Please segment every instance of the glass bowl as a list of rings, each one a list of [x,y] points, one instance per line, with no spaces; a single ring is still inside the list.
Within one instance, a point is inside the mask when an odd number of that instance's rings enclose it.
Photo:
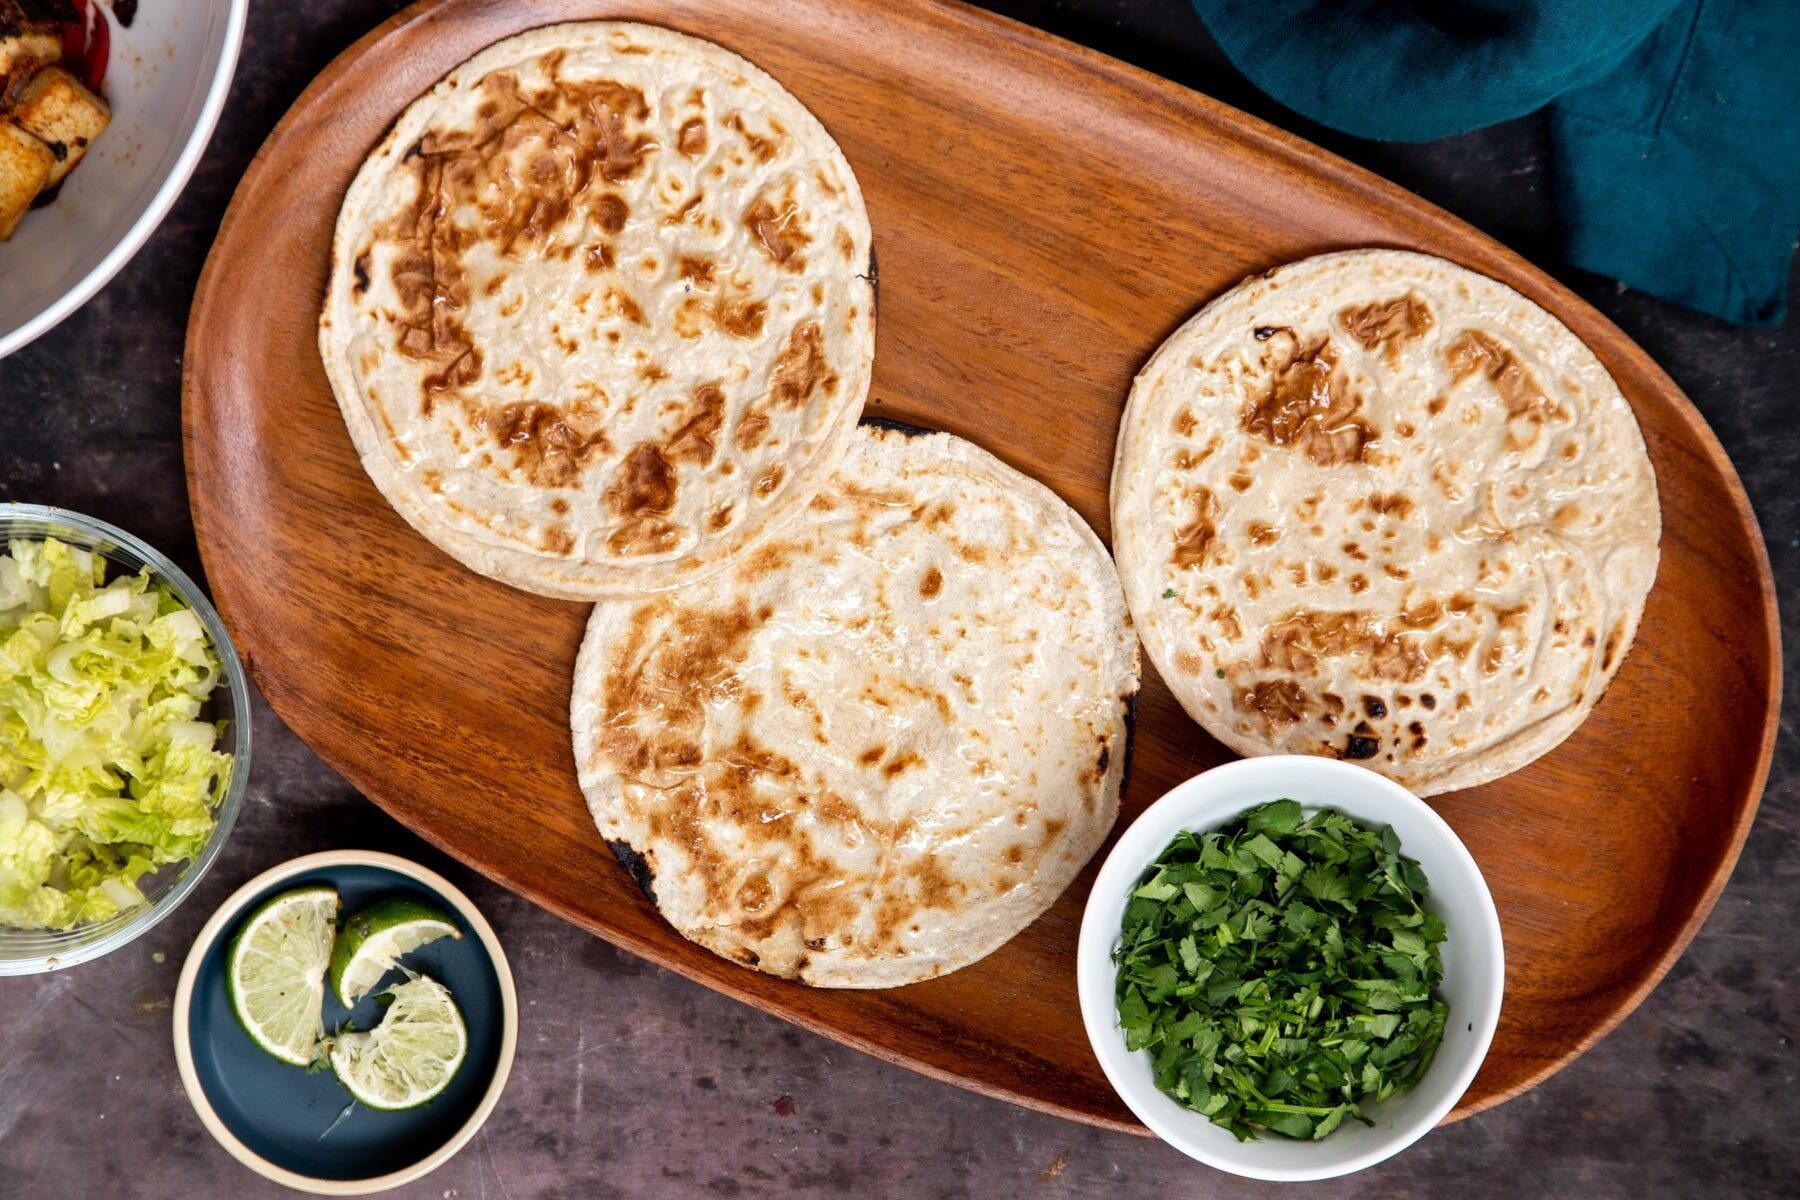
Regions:
[[[195,583],[171,561],[135,536],[102,521],[60,508],[23,504],[0,504],[0,553],[10,539],[52,537],[100,554],[122,574],[135,574],[147,565],[153,576],[167,584],[198,615],[221,662],[221,678],[209,701],[210,719],[226,718],[228,724],[223,738],[234,758],[228,789],[214,808],[216,824],[200,854],[189,862],[165,866],[138,881],[147,902],[105,919],[66,931],[13,929],[0,924],[0,976],[33,974],[60,969],[110,953],[141,936],[174,910],[194,889],[217,858],[238,817],[250,771],[251,754],[249,692],[241,662],[213,606]]]

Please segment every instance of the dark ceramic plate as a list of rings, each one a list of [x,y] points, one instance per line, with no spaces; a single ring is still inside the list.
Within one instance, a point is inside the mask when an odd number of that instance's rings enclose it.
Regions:
[[[233,1156],[277,1183],[323,1194],[359,1194],[382,1190],[420,1177],[451,1157],[475,1132],[496,1103],[510,1068],[516,1040],[516,1004],[509,968],[491,929],[463,894],[438,875],[405,860],[369,852],[345,851],[304,856],[263,874],[233,894],[201,931],[184,967],[174,1006],[175,1042],[182,1081],[204,1124]],[[405,896],[436,904],[452,914],[464,936],[440,939],[404,957],[403,963],[447,985],[468,1026],[469,1048],[463,1066],[446,1091],[427,1105],[405,1112],[378,1112],[355,1103],[328,1069],[313,1073],[281,1062],[257,1048],[236,1020],[225,988],[226,949],[245,917],[265,900],[296,887],[322,884],[336,887],[347,915],[382,897]],[[358,1029],[372,1028],[382,1017],[376,993],[404,976],[398,970],[349,1011],[328,990],[323,1021],[328,1032],[353,1021]]]

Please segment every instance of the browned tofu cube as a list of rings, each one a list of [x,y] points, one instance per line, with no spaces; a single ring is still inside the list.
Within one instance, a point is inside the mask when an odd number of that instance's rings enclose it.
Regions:
[[[110,121],[110,107],[62,67],[53,66],[40,69],[16,94],[10,117],[19,127],[48,145],[56,159],[46,186],[55,186],[72,170]]]
[[[54,153],[41,140],[0,118],[0,241],[8,240],[24,214],[47,181],[51,170],[56,164]]]
[[[54,28],[26,25],[11,33],[0,34],[0,76],[28,75],[39,67],[56,63],[62,59],[62,37]]]

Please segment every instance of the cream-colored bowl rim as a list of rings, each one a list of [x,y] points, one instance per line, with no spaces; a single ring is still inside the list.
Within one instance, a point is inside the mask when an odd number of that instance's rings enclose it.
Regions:
[[[514,1060],[517,1038],[517,997],[509,964],[493,929],[468,897],[441,875],[408,860],[382,852],[345,850],[320,852],[296,858],[261,873],[243,885],[219,907],[198,934],[184,964],[173,1001],[173,1045],[182,1086],[205,1127],[232,1157],[267,1179],[296,1190],[327,1196],[364,1195],[388,1190],[422,1178],[460,1152],[490,1116],[504,1089]],[[383,1175],[357,1180],[319,1179],[288,1170],[251,1151],[220,1119],[198,1081],[189,1034],[190,1003],[200,964],[211,947],[254,897],[271,885],[311,870],[335,866],[370,866],[387,869],[425,885],[449,903],[476,934],[493,963],[501,992],[502,1038],[498,1062],[486,1092],[470,1118],[446,1142],[414,1164]]]

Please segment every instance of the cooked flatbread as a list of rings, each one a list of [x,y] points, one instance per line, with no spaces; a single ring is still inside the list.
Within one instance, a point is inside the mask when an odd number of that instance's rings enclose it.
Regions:
[[[720,954],[770,973],[821,986],[884,988],[938,976],[986,956],[1046,910],[1097,848],[1116,817],[1139,664],[1114,565],[1089,527],[1052,492],[956,437],[863,428],[836,476],[790,524],[716,576],[667,595],[596,605],[575,672],[571,719],[580,781],[598,828],[677,931]]]
[[[1152,659],[1189,715],[1239,753],[1298,752],[1357,760],[1424,795],[1473,786],[1513,771],[1555,747],[1586,718],[1631,645],[1657,567],[1660,518],[1655,480],[1633,412],[1596,356],[1553,316],[1502,284],[1431,256],[1373,249],[1314,257],[1248,280],[1203,309],[1165,343],[1136,380],[1122,423],[1111,490],[1115,550],[1133,615]]]
[[[489,46],[412,104],[359,171],[340,212],[319,341],[324,364],[366,471],[396,509],[426,537],[473,570],[544,595],[581,599],[658,590],[707,575],[806,503],[833,468],[864,401],[873,353],[874,306],[869,223],[851,167],[816,117],[763,71],[716,45],[650,25],[598,22],[545,27]]]

